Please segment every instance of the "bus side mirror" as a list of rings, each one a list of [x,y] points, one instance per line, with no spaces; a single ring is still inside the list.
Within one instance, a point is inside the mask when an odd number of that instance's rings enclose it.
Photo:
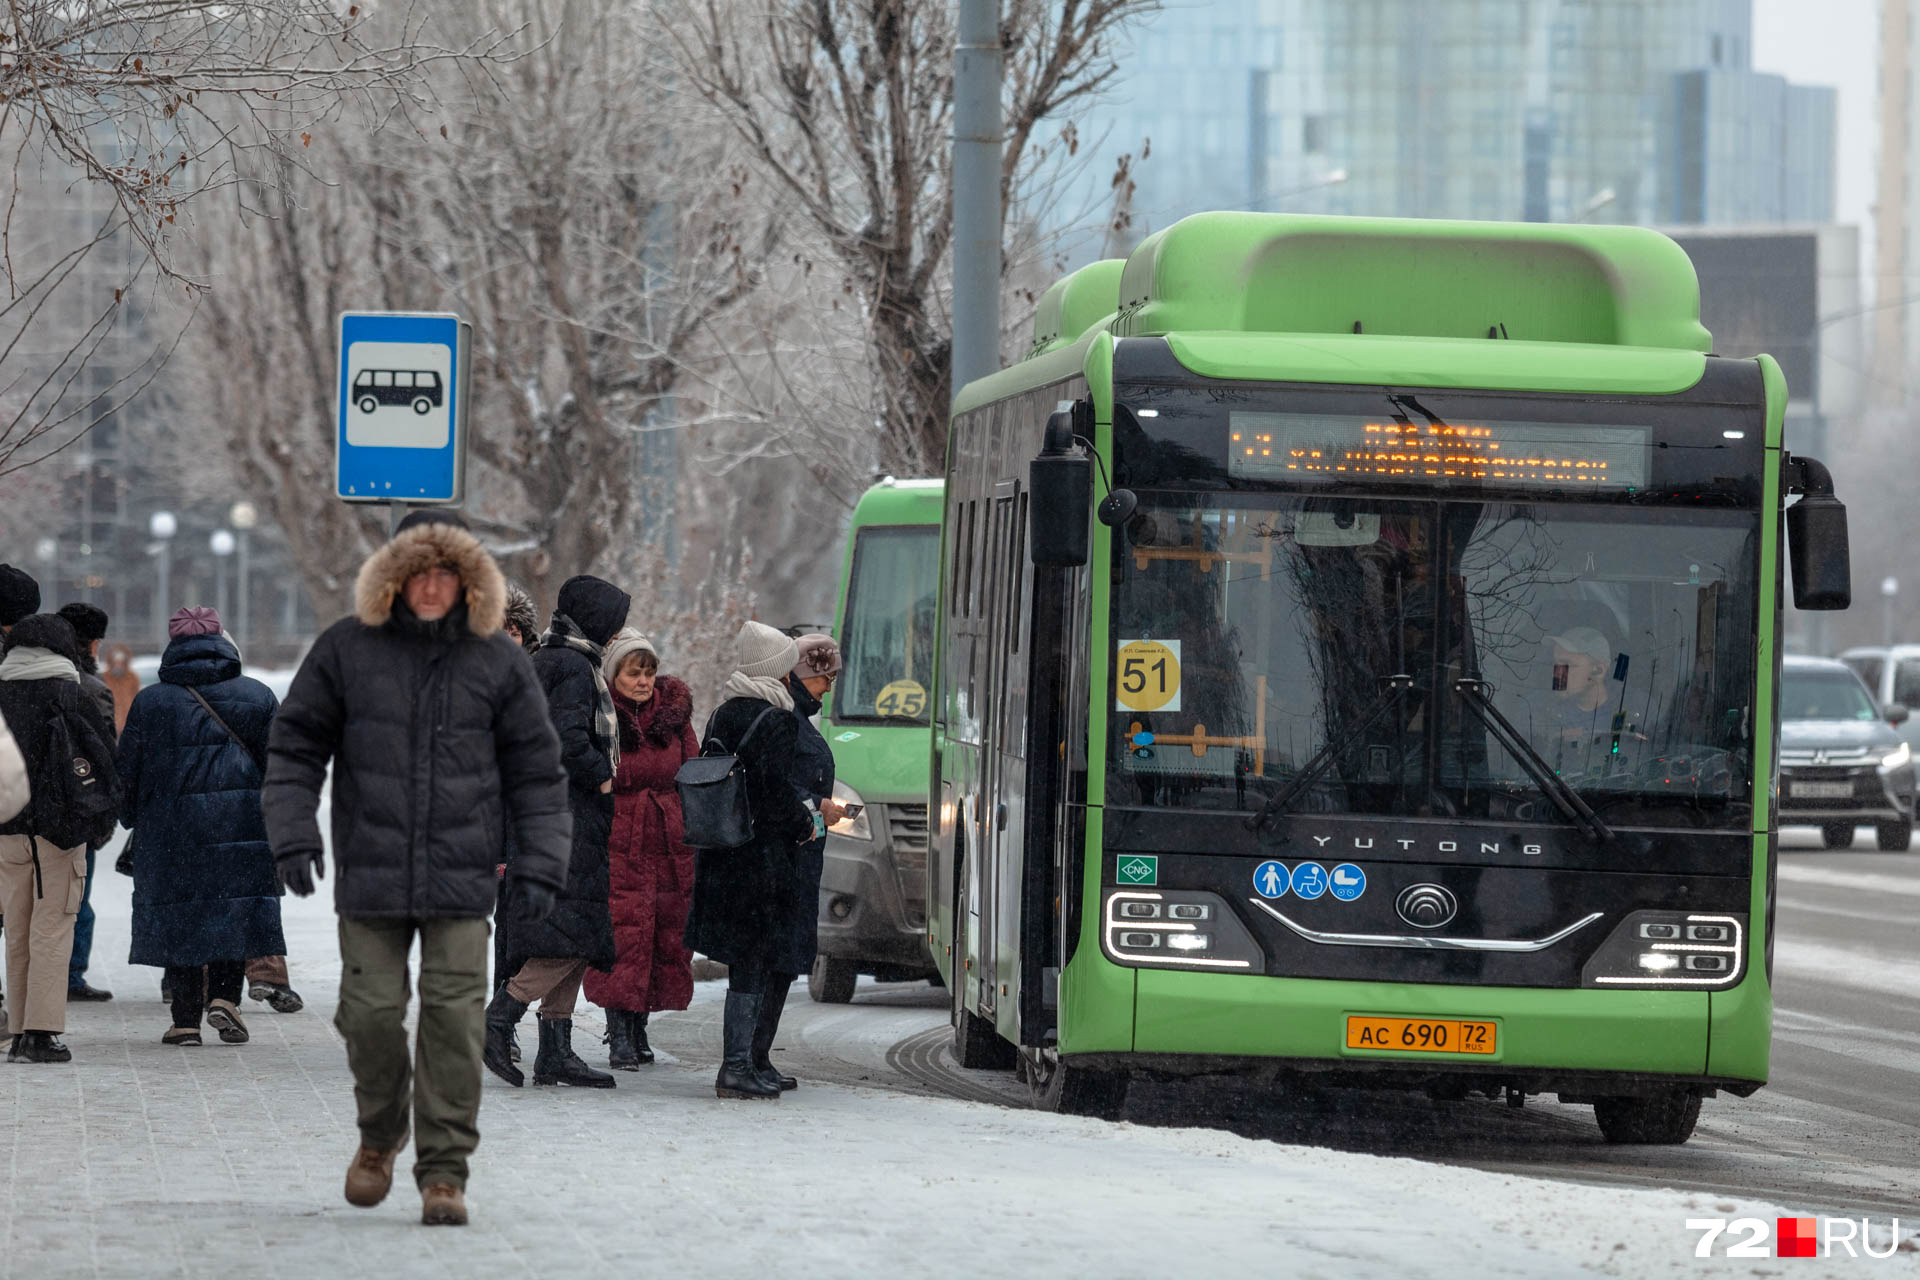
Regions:
[[[1035,566],[1072,568],[1087,565],[1090,552],[1089,518],[1092,499],[1092,460],[1073,449],[1074,424],[1071,407],[1062,407],[1048,418],[1041,454],[1030,463],[1029,512],[1031,560]]]
[[[1795,608],[1805,611],[1835,611],[1850,608],[1851,599],[1849,542],[1845,506],[1834,495],[1830,473],[1818,460],[1796,455],[1788,460],[1785,477],[1789,491],[1805,495],[1785,512],[1790,567]]]

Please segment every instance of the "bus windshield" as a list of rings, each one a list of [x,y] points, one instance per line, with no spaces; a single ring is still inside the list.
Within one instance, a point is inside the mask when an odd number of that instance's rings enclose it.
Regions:
[[[939,528],[935,526],[866,527],[856,534],[840,638],[844,670],[833,692],[831,718],[836,721],[878,721],[926,724],[929,719],[927,686],[931,679],[934,624],[939,572]]]
[[[1539,782],[1549,768],[1611,825],[1734,827],[1749,820],[1759,524],[1753,513],[1483,500],[1399,500],[1246,493],[1141,495],[1141,508],[1114,544],[1108,804],[1253,811],[1304,771],[1317,776],[1288,801],[1291,813],[1461,817],[1557,825],[1567,820]],[[1502,743],[1501,721],[1523,745],[1523,760]]]

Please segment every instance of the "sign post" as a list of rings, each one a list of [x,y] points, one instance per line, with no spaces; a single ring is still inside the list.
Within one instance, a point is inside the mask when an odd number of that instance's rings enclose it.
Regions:
[[[453,314],[345,312],[339,318],[336,496],[347,502],[389,502],[396,512],[409,505],[457,505],[464,500],[472,326]]]

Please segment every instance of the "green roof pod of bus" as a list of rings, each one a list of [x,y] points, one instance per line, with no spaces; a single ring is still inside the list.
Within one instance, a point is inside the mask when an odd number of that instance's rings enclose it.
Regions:
[[[1108,259],[1092,263],[1055,282],[1041,297],[1036,310],[1033,327],[1033,339],[1028,358],[1070,345],[1096,325],[1110,319],[1115,313],[1125,259]]]
[[[1150,237],[1130,255],[1121,277],[1116,337],[1223,331],[1387,335],[1510,340],[1670,349],[1706,354],[1711,338],[1700,322],[1697,277],[1683,249],[1658,231],[1632,227],[1336,217],[1215,212],[1192,215]]]

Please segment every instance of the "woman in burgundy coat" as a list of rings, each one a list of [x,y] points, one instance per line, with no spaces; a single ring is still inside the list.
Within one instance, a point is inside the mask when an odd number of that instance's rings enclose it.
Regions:
[[[619,721],[620,753],[614,784],[615,812],[609,845],[611,910],[617,959],[610,973],[589,969],[585,979],[586,997],[606,1011],[611,1068],[633,1071],[655,1059],[646,1038],[646,1024],[651,1011],[687,1009],[693,992],[691,956],[683,941],[693,883],[694,853],[682,843],[683,820],[674,778],[682,762],[700,753],[692,720],[691,692],[681,680],[658,674],[659,656],[647,636],[626,628],[607,643],[603,666]]]

